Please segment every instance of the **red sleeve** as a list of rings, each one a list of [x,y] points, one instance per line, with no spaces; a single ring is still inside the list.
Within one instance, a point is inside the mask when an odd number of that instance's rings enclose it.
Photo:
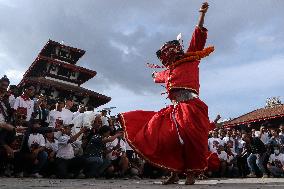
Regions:
[[[190,42],[189,47],[187,51],[187,52],[198,51],[203,50],[204,47],[206,42],[207,36],[207,29],[203,27],[204,28],[201,28],[197,26],[195,29]]]
[[[209,126],[209,131],[212,130],[214,130],[216,128],[216,124],[213,122],[211,122]]]
[[[165,83],[166,79],[166,74],[168,70],[166,70],[159,72],[155,73],[154,78],[154,82],[157,83]]]

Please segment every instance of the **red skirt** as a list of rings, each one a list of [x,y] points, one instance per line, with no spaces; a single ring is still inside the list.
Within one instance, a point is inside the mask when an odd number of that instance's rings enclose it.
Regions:
[[[217,154],[212,152],[210,152],[208,151],[207,159],[208,163],[208,167],[207,171],[218,171],[220,167],[220,163],[221,163]]]
[[[192,171],[197,172],[206,170],[208,166],[208,129],[210,124],[208,116],[208,106],[198,98],[195,98],[184,102],[181,102],[175,106],[171,105],[158,111],[159,112],[137,110],[120,114],[121,123],[125,131],[127,141],[131,147],[147,161],[157,166],[171,171],[178,172],[187,173]],[[180,140],[179,135],[184,143],[182,144]]]

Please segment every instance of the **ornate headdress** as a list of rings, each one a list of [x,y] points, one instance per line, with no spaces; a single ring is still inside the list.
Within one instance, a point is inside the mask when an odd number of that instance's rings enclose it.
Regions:
[[[183,63],[188,62],[199,60],[207,56],[209,56],[210,53],[214,51],[214,46],[211,46],[207,47],[200,51],[197,51],[184,53],[183,46],[183,42],[182,35],[181,33],[177,36],[177,40],[174,40],[166,42],[156,53],[157,56],[161,61],[164,66],[161,66],[153,64],[147,63],[147,66],[151,68],[167,68],[165,67],[171,68],[175,67]]]
[[[183,48],[178,40],[173,40],[165,43],[156,53],[157,57],[161,60],[163,65],[166,66],[168,66],[170,62],[169,63],[168,58],[169,60],[174,52],[175,57],[174,55],[175,60],[173,61],[175,61],[181,58],[184,54]]]

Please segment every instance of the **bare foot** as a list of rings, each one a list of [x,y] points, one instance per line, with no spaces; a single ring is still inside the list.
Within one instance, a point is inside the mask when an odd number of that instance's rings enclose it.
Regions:
[[[193,185],[195,182],[195,178],[193,174],[188,174],[186,178],[185,185]]]

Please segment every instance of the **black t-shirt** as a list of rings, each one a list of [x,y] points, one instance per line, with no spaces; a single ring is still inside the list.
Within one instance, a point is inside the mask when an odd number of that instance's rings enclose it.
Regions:
[[[256,154],[262,154],[266,152],[266,148],[264,143],[257,137],[253,137],[251,141],[250,147],[251,149],[251,153]]]
[[[103,143],[102,138],[102,136],[98,135],[94,135],[89,142],[85,150],[84,154],[88,156],[101,157],[103,157],[103,153],[106,148],[105,143]]]

